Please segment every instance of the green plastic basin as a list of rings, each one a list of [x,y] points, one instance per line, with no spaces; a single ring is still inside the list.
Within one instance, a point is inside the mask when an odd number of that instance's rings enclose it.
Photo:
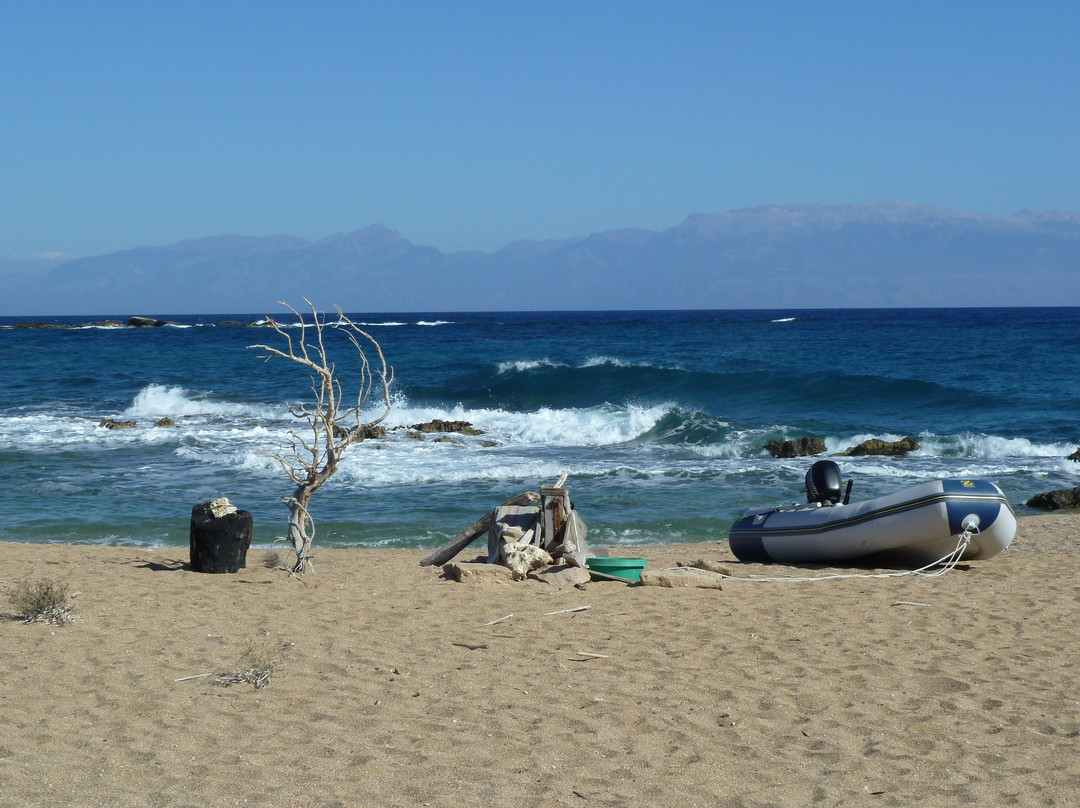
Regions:
[[[608,557],[593,557],[587,559],[586,563],[589,569],[604,574],[635,582],[640,581],[641,570],[647,565],[646,559],[640,558]]]

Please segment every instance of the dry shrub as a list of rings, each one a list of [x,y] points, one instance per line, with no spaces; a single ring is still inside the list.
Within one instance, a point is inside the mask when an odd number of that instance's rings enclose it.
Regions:
[[[264,568],[272,570],[290,570],[289,560],[286,553],[280,550],[267,550],[263,555],[261,559],[261,564]]]
[[[63,625],[71,621],[74,617],[71,613],[71,608],[68,583],[61,581],[44,578],[34,581],[21,580],[9,594],[9,601],[14,608],[15,618],[27,623],[39,621],[48,624]]]

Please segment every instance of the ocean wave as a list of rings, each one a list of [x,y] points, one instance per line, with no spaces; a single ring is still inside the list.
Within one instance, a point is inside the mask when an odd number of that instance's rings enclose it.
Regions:
[[[625,443],[649,431],[669,409],[669,404],[654,406],[604,406],[589,408],[542,408],[528,412],[515,412],[494,408],[472,408],[459,405],[451,408],[427,407],[407,405],[394,407],[384,424],[389,427],[410,425],[438,419],[452,421],[467,421],[477,428],[484,430],[488,437],[519,444],[542,446],[601,446]]]
[[[503,374],[514,372],[523,373],[539,369],[562,368],[571,368],[579,370],[598,368],[618,368],[623,369],[632,368],[666,370],[677,370],[677,368],[643,362],[631,362],[615,356],[601,354],[587,357],[575,365],[552,360],[548,358],[505,361],[496,364],[496,373]]]
[[[944,436],[921,434],[917,436],[921,446],[919,453],[950,457],[968,457],[978,459],[1032,458],[1064,458],[1076,448],[1073,444],[1055,443],[1042,443],[1023,438],[1010,438],[994,435],[971,433],[964,433],[952,436]]]
[[[1001,436],[967,432],[954,435],[942,435],[922,432],[913,435],[921,448],[910,453],[908,457],[968,458],[985,460],[1015,458],[1064,458],[1076,448],[1071,444],[1037,442],[1026,438],[1012,438]],[[841,437],[834,436],[824,439],[829,453],[841,453],[868,440],[876,438],[888,441],[896,441],[906,437],[901,433],[862,433]]]
[[[187,390],[181,387],[150,384],[139,391],[132,403],[122,414],[127,417],[160,418],[164,417],[179,418],[198,416],[214,416],[222,418],[256,418],[281,417],[282,408],[273,408],[263,405],[227,402],[214,397],[212,393],[201,393]]]
[[[578,367],[583,368],[587,368],[604,366],[619,367],[628,367],[639,366],[634,363],[630,363],[615,357],[603,355],[589,357],[582,361]]]
[[[496,364],[496,372],[499,374],[505,374],[513,372],[526,372],[540,368],[551,368],[570,367],[564,363],[556,362],[546,358],[534,360],[524,360],[504,361]]]

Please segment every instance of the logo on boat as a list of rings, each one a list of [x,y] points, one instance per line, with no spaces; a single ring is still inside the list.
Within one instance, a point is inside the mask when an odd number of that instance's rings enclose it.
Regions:
[[[964,488],[975,488],[975,483],[970,480],[964,480],[960,482]]]

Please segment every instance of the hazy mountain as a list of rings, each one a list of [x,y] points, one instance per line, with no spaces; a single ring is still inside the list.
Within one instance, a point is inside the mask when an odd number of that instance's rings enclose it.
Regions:
[[[1022,212],[1010,217],[988,216],[924,205],[882,202],[870,205],[835,206],[800,204],[691,215],[681,224],[665,231],[617,230],[564,240],[514,242],[495,252],[445,252],[412,243],[378,224],[313,242],[289,236],[261,237],[221,236],[70,260],[46,272],[1,275],[0,315],[87,314],[274,313],[283,299],[298,305],[305,295],[322,308],[338,304],[347,311],[437,311],[517,309],[752,308],[1080,305],[1080,214]]]

